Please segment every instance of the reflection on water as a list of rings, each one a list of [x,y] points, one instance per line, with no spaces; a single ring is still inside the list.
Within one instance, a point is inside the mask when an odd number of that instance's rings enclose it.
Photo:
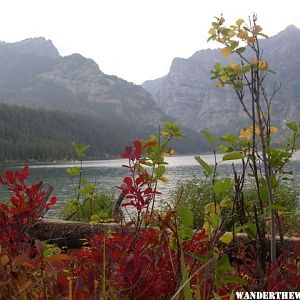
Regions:
[[[53,195],[58,195],[58,203],[52,210],[48,212],[48,216],[53,217],[57,216],[57,212],[64,203],[74,195],[73,187],[70,179],[65,172],[66,168],[72,166],[79,165],[79,162],[74,162],[70,163],[41,164],[30,166],[30,183],[42,181],[46,182],[54,187]],[[115,160],[86,161],[83,165],[84,167],[83,174],[89,181],[95,183],[99,190],[105,190],[110,192],[119,193],[115,186],[120,185],[124,177],[127,173],[127,169],[121,168],[122,164],[126,164],[128,160],[115,159]],[[166,174],[170,182],[165,183],[160,183],[158,189],[166,198],[175,187],[177,183],[192,179],[193,177],[200,178],[202,174],[202,169],[195,160],[193,156],[179,156],[166,159],[168,163]],[[293,160],[289,165],[290,170],[294,172],[294,183],[300,190],[300,153],[296,153]],[[219,172],[224,176],[231,174],[231,162],[223,162],[220,166]],[[213,164],[215,158],[211,155],[203,155],[201,156],[208,164]],[[222,157],[220,154],[216,159],[219,163]],[[12,169],[21,168],[22,166],[9,167]],[[1,174],[4,172],[4,168],[0,168]]]

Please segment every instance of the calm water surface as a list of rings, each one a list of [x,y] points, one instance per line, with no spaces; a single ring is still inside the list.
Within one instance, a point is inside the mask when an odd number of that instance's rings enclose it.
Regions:
[[[64,202],[71,198],[74,194],[71,180],[66,173],[66,168],[73,166],[80,166],[77,161],[72,163],[51,164],[33,165],[30,166],[30,182],[37,182],[42,181],[46,182],[54,187],[53,195],[58,196],[58,203],[55,208],[48,212],[48,217],[57,217],[57,213]],[[117,194],[119,190],[114,187],[120,185],[124,177],[127,173],[127,169],[121,168],[122,164],[126,164],[128,160],[116,159],[113,160],[85,161],[83,164],[84,168],[83,175],[91,182],[95,183],[98,190],[103,190]],[[195,178],[200,178],[202,175],[202,170],[198,163],[195,161],[194,156],[179,156],[166,159],[168,163],[166,174],[170,182],[166,183],[160,183],[158,190],[162,192],[163,196],[167,197],[176,186],[177,182],[183,182]],[[293,161],[289,164],[289,168],[294,172],[294,183],[300,192],[300,152],[295,154]],[[231,174],[231,162],[223,162],[220,166],[220,172],[225,176]],[[200,155],[208,163],[213,164],[214,160],[213,155]],[[22,168],[21,165],[10,167],[10,169]],[[220,155],[216,160],[221,161],[221,155]],[[0,168],[2,174],[5,168]]]

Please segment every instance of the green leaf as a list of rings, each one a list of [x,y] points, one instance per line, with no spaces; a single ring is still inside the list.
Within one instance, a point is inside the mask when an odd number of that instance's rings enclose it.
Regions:
[[[298,124],[294,121],[286,123],[286,126],[293,131],[296,132],[298,131]]]
[[[222,281],[226,283],[240,283],[238,284],[246,285],[247,283],[244,279],[238,276],[225,275],[222,277]]]
[[[239,54],[241,54],[247,49],[245,47],[240,47],[234,50]]]
[[[220,136],[220,140],[227,142],[229,142],[234,145],[238,143],[238,139],[231,133],[227,133],[227,134],[221,137]]]
[[[193,214],[191,210],[186,206],[181,205],[179,209],[179,216],[182,222],[185,227],[192,227],[193,225]]]
[[[216,213],[212,213],[208,216],[206,216],[206,220],[208,221],[209,225],[213,227],[213,229],[216,229],[219,225],[221,221],[221,220],[218,215],[214,214]]]
[[[188,280],[189,276],[188,270],[186,266],[183,254],[183,251],[181,251],[180,262],[182,277],[182,284],[184,284],[183,290],[184,292],[184,299],[187,300],[191,300],[193,299],[191,291],[190,281]]]
[[[238,41],[232,40],[230,42],[230,48],[233,50],[238,47],[239,43]]]
[[[84,145],[77,143],[73,142],[72,145],[75,151],[76,155],[80,158],[85,157],[87,151],[90,147],[90,145]]]
[[[233,183],[231,179],[230,178],[226,178],[224,179],[215,181],[215,183],[213,187],[213,189],[216,194],[220,194],[231,191],[233,186]]]
[[[163,165],[158,166],[155,170],[155,174],[159,177],[161,177],[165,172],[165,166]]]
[[[241,159],[245,158],[245,155],[243,153],[236,151],[234,152],[228,153],[223,156],[223,161],[230,160],[234,160]]]
[[[272,209],[280,211],[287,211],[287,208],[276,204],[272,204],[274,205],[267,205],[266,208],[268,209]]]
[[[220,203],[220,207],[227,208],[231,208],[233,204],[233,202],[231,198],[227,196],[225,197],[224,197]]]
[[[230,242],[233,240],[233,236],[232,232],[226,232],[220,237],[220,241],[226,244],[232,243]]]
[[[76,166],[74,167],[70,167],[66,169],[66,173],[71,177],[75,177],[79,175],[80,173],[80,167]]]
[[[237,232],[243,232],[247,233],[250,237],[254,239],[256,237],[257,231],[256,224],[252,223],[245,223],[245,224],[237,228]]]
[[[224,254],[219,259],[215,268],[216,270],[217,276],[218,274],[221,278],[224,274],[224,273],[232,271],[233,268],[232,267],[230,264],[228,256]]]
[[[203,169],[204,175],[207,177],[213,174],[213,168],[209,165],[199,156],[195,156],[195,160],[200,164]]]
[[[219,151],[223,153],[226,153],[234,151],[234,148],[232,146],[220,145],[219,147]]]
[[[80,188],[80,190],[79,190],[82,195],[86,195],[90,194],[94,192],[96,187],[94,186],[96,185],[91,184],[87,184]]]
[[[212,132],[206,130],[202,130],[201,132],[207,140],[210,143],[208,144],[214,145],[216,141],[216,139],[215,135],[211,133]],[[217,66],[217,65],[218,64],[214,65]]]
[[[177,138],[179,138],[183,136],[183,134],[181,130],[176,122],[169,121],[165,121],[167,122],[164,122],[164,127],[161,132],[162,135],[165,135],[167,132],[167,136],[171,134],[172,134],[172,137]]]

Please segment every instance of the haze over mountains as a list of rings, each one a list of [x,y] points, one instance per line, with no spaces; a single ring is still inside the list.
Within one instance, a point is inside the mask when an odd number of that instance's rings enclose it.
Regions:
[[[118,155],[126,145],[136,138],[145,138],[148,134],[157,132],[159,124],[166,120],[175,120],[190,129],[185,129],[186,139],[175,144],[180,153],[197,153],[208,149],[198,130],[207,129],[220,135],[229,131],[236,132],[248,122],[233,92],[228,89],[216,89],[214,81],[210,80],[210,72],[215,62],[226,62],[218,50],[200,50],[188,59],[174,58],[168,75],[155,80],[147,81],[140,87],[117,77],[104,74],[95,62],[78,54],[62,57],[52,43],[44,38],[33,38],[15,43],[0,42],[0,103],[6,103],[0,106],[0,160],[37,159],[44,160],[68,158],[72,157],[70,143],[74,141],[91,145],[89,158],[104,158]],[[282,87],[273,102],[274,123],[281,128],[286,120],[300,120],[300,40],[300,29],[290,26],[277,35],[261,42],[265,57],[277,75],[270,75],[270,87],[274,80],[282,83]]]
[[[178,58],[174,59],[170,68],[170,72],[165,76],[161,78],[144,82],[142,86],[151,93],[155,101],[162,110],[167,114],[171,115],[182,124],[190,128],[197,130],[208,129],[220,135],[229,131],[237,133],[243,126],[249,125],[247,118],[240,105],[233,91],[228,88],[220,89],[216,88],[214,80],[210,80],[210,72],[216,62],[226,63],[233,58],[226,59],[222,57],[219,50],[215,50],[207,49],[198,51],[188,59]],[[300,120],[300,29],[291,25],[276,35],[268,39],[261,41],[261,47],[265,58],[269,63],[271,69],[276,71],[276,75],[268,75],[269,87],[273,87],[274,81],[283,85],[273,101],[273,122],[281,128],[287,120]]]
[[[104,74],[93,60],[85,58],[79,54],[61,57],[51,41],[41,38],[34,38],[15,43],[0,43],[0,102],[12,105],[18,105],[13,107],[1,106],[1,110],[11,116],[11,120],[0,119],[0,137],[3,146],[0,152],[0,159],[49,159],[70,158],[71,142],[86,143],[91,145],[88,157],[95,158],[102,158],[115,156],[122,152],[125,146],[133,140],[139,138],[145,138],[150,134],[158,132],[158,126],[164,121],[172,119],[164,114],[153,100],[150,94],[140,86],[135,85],[117,77]],[[178,151],[197,151],[200,143],[196,132],[188,131],[186,142],[177,144]],[[80,134],[73,129],[81,127]],[[47,156],[42,149],[46,149],[48,144]],[[19,105],[27,107],[27,109],[20,108]],[[39,109],[38,114],[32,109]],[[64,150],[59,153],[58,148]],[[43,124],[43,118],[47,118]],[[18,147],[18,151],[13,150]]]

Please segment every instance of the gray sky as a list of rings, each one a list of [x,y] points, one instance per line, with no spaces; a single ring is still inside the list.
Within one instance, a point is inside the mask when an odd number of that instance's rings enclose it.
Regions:
[[[32,37],[42,36],[53,41],[62,56],[74,53],[79,53],[96,61],[103,72],[115,75],[138,84],[145,80],[158,78],[168,73],[173,57],[188,57],[198,50],[214,46],[206,43],[209,28],[214,16],[218,16],[222,13],[227,21],[231,23],[240,17],[245,19],[254,12],[258,13],[259,23],[267,34],[273,35],[292,24],[300,28],[300,0],[251,0],[247,1],[227,0],[216,0],[212,1],[200,0],[25,0],[1,0],[0,5],[0,41],[13,42]]]

